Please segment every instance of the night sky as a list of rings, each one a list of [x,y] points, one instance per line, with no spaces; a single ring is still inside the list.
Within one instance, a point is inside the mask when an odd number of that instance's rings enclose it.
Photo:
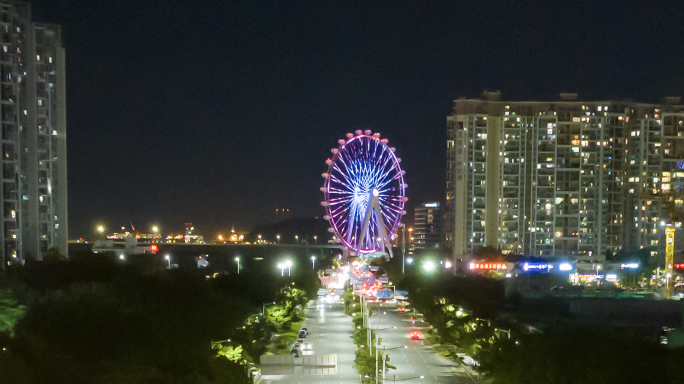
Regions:
[[[560,92],[576,92],[585,100],[617,98],[659,103],[664,96],[684,96],[684,4],[680,1],[440,1],[245,1],[57,0],[33,2],[33,20],[62,24],[66,51],[70,238],[91,235],[97,222],[113,229],[132,222],[140,232],[157,223],[164,233],[182,228],[190,220],[202,234],[212,236],[224,228],[246,229],[275,220],[275,207],[290,207],[292,217],[323,216],[320,188],[330,151],[346,133],[360,128],[380,132],[396,147],[407,175],[409,205],[445,198],[445,120],[456,97],[478,97],[483,90],[500,90],[506,100],[557,99]]]

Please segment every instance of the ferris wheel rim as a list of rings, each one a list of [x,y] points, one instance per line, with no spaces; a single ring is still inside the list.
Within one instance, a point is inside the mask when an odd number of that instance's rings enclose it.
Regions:
[[[378,195],[382,194],[384,201],[380,210],[386,233],[387,238],[393,236],[404,214],[406,185],[404,181],[404,172],[399,164],[401,160],[396,156],[394,148],[388,147],[386,139],[380,139],[379,134],[372,135],[366,134],[356,134],[346,140],[341,140],[338,148],[333,150],[333,157],[327,160],[328,167],[323,189],[327,216],[332,230],[344,245],[354,251],[363,254],[377,252],[379,247],[372,238],[365,241],[374,246],[367,247],[366,244],[361,244],[351,235],[353,231],[358,231],[358,212],[347,213],[350,207],[345,208],[343,198],[339,197],[335,204],[331,204],[333,194],[341,195],[345,193],[349,195],[351,191],[335,190],[337,184],[346,186],[345,182],[336,178],[335,172],[345,175],[339,165],[341,157],[345,151],[352,153],[351,145],[364,140],[370,150],[370,144],[374,144],[372,160],[384,158],[383,173],[382,177],[392,176],[385,183],[383,187],[395,183],[394,187],[385,189],[377,189]],[[344,217],[331,207],[338,204],[342,207],[342,211],[348,214]],[[378,218],[374,218],[377,231],[380,232]],[[353,160],[357,161],[358,152],[348,156],[355,156]],[[379,147],[381,151],[381,157],[376,157]],[[356,198],[361,195],[355,190]],[[374,228],[369,228],[368,232],[373,232]],[[388,162],[392,165],[387,168]],[[351,204],[348,197],[347,203]],[[348,228],[344,229],[345,224]]]

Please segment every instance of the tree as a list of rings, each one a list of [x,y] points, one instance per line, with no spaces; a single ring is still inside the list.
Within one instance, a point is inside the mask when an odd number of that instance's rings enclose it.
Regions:
[[[682,350],[669,351],[663,347],[605,329],[574,327],[554,329],[545,334],[533,334],[522,337],[500,339],[479,356],[482,371],[487,373],[493,384],[505,383],[510,384],[535,383],[619,383],[624,384],[654,382],[654,372],[657,372],[657,381],[665,383],[680,382],[679,362],[682,357]]]
[[[6,331],[11,332],[16,324],[25,314],[27,307],[24,305],[20,304],[13,294],[10,288],[4,288],[0,287],[0,332],[4,332]]]

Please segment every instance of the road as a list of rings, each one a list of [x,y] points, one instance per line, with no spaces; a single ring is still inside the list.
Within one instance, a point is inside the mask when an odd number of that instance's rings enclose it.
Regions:
[[[427,335],[427,327],[420,321],[420,317],[416,317],[417,321],[414,326],[409,312],[398,312],[396,306],[392,304],[370,304],[373,312],[370,321],[371,328],[378,329],[397,327],[396,329],[381,330],[377,333],[382,340],[380,347],[392,348],[406,345],[408,347],[389,351],[390,363],[398,368],[390,371],[386,374],[386,380],[392,380],[395,374],[397,379],[408,377],[423,376],[426,378],[413,380],[406,382],[435,383],[467,383],[474,384],[474,380],[469,378],[462,368],[437,354],[426,340],[410,340],[410,333],[415,330]]]
[[[259,384],[268,384],[359,383],[359,375],[353,367],[354,353],[356,348],[351,338],[352,326],[351,317],[344,315],[342,304],[320,304],[321,309],[310,305],[306,312],[307,318],[305,324],[309,330],[309,336],[305,340],[313,345],[313,355],[337,355],[337,370],[313,370],[300,366],[302,358],[295,358],[295,371],[285,375],[263,375]],[[384,344],[387,348],[408,345],[406,349],[399,349],[389,352],[391,364],[397,366],[397,370],[390,370],[386,377],[387,383],[392,383],[395,374],[398,380],[424,375],[424,379],[415,378],[401,381],[405,383],[467,383],[474,384],[472,380],[465,377],[461,370],[435,353],[427,343],[422,347],[420,341],[411,341],[408,336],[413,326],[407,314],[399,314],[393,305],[385,305],[374,309],[374,314],[371,318],[371,324],[373,328],[397,327],[398,328],[379,332]],[[384,308],[387,314],[383,314]]]

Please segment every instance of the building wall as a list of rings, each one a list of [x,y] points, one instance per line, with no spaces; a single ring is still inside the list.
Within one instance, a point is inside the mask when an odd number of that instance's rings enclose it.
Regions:
[[[455,256],[466,255],[485,245],[501,248],[503,252],[543,256],[566,255],[595,255],[622,250],[648,248],[653,256],[664,254],[661,221],[670,219],[680,226],[684,211],[684,108],[678,100],[671,99],[662,105],[614,101],[579,101],[567,99],[553,102],[500,102],[497,95],[485,94],[483,99],[460,99],[455,101],[453,114],[447,117],[447,150],[446,239]]]
[[[412,234],[413,240],[413,247],[415,250],[436,249],[442,250],[444,246],[443,210],[441,204],[437,202],[432,202],[428,203],[424,203],[414,209],[414,230]]]
[[[67,232],[66,123],[64,66],[64,50],[61,43],[61,31],[59,26],[32,22],[29,4],[0,2],[0,99],[2,122],[2,179],[3,201],[1,214],[3,218],[3,230],[0,236],[5,262],[0,263],[4,267],[12,258],[23,262],[28,257],[41,259],[50,247],[58,247],[62,253],[67,253]]]

